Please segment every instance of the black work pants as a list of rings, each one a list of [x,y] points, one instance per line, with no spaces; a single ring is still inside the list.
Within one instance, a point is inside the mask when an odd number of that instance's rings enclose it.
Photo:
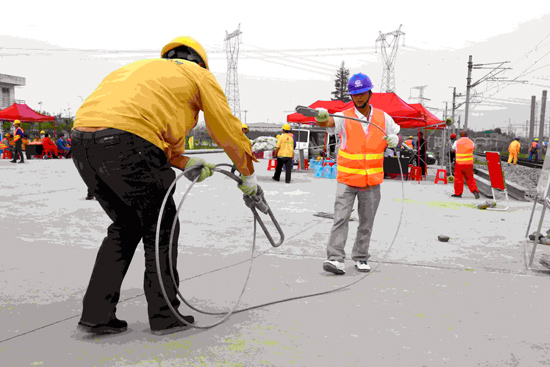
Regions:
[[[24,157],[22,147],[22,140],[20,139],[15,142],[15,145],[13,153],[13,157],[12,160],[16,162],[19,157],[21,161],[24,162]]]
[[[290,184],[291,180],[291,173],[293,165],[293,158],[291,157],[278,157],[277,160],[277,164],[273,178],[274,180],[278,181],[280,180],[281,172],[284,164],[285,168],[285,182]]]
[[[426,152],[424,151],[420,151],[419,153],[418,160],[418,164],[421,168],[421,171],[423,176],[426,175],[426,167],[427,169],[426,160]]]
[[[133,134],[114,129],[108,129],[88,134],[73,129],[72,140],[73,161],[82,178],[113,223],[108,227],[107,234],[99,249],[88,287],[83,300],[83,311],[81,320],[89,323],[102,324],[115,317],[116,307],[119,300],[121,285],[140,240],[143,240],[145,257],[144,289],[148,305],[148,315],[151,328],[162,329],[177,321],[164,298],[160,287],[155,258],[155,241],[157,222],[162,202],[169,186],[176,176],[164,152],[153,144]],[[174,241],[171,253],[176,284],[172,281],[169,268],[169,241],[171,228],[176,214],[176,207],[172,197],[173,191],[168,199],[161,225],[159,247],[160,274],[168,296],[173,307],[177,309],[180,303],[176,296],[179,279],[177,269],[177,245],[179,233],[179,222],[175,225]]]

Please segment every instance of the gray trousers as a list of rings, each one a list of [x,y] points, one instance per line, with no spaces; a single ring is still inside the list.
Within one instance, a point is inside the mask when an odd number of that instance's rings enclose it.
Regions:
[[[334,208],[334,222],[327,247],[327,259],[343,262],[345,258],[345,252],[344,248],[348,235],[349,221],[356,196],[358,200],[358,210],[359,224],[352,252],[352,260],[357,261],[367,261],[371,234],[375,216],[381,199],[380,185],[373,186],[366,190],[354,188],[342,183],[338,182],[337,187]]]

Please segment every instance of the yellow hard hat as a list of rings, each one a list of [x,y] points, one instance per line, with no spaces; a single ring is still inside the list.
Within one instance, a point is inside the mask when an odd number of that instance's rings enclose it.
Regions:
[[[170,42],[164,46],[161,52],[161,57],[171,50],[177,47],[182,46],[186,46],[194,50],[203,60],[205,64],[205,68],[209,69],[207,53],[201,44],[191,37],[187,36],[181,36],[176,38],[175,38]]]
[[[407,137],[410,139],[411,139],[414,137],[412,136]]]
[[[40,134],[45,134],[45,131],[41,130],[43,131],[40,131]]]
[[[10,135],[9,133],[8,133],[7,133],[4,135],[6,138],[11,136]]]
[[[282,128],[284,130],[291,130],[291,128],[289,124],[284,124]]]
[[[13,124],[15,125],[16,124],[20,124],[20,120],[14,120]]]
[[[537,141],[540,139],[536,138],[533,140]]]
[[[248,129],[248,126],[246,124],[242,124],[242,128]]]

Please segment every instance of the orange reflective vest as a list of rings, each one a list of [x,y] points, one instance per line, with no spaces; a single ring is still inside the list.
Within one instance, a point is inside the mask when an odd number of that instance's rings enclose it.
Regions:
[[[363,128],[363,124],[357,121],[346,119],[344,126],[346,138],[345,139],[340,135],[342,141],[337,158],[337,181],[350,186],[360,187],[373,186],[378,185],[383,182],[384,175],[383,170],[383,163],[384,159],[383,152],[387,145],[382,132],[385,131],[385,116],[383,111],[373,108],[371,122],[379,126],[383,130],[381,131],[369,123],[366,133]],[[349,117],[358,118],[354,108],[343,111],[344,116]]]
[[[413,140],[411,139],[409,139],[405,141],[404,144],[405,144],[411,148],[414,148],[413,144]]]
[[[20,127],[18,127],[15,132],[14,137],[14,142],[16,142],[24,137],[24,130]]]
[[[531,147],[531,151],[536,151],[538,148],[538,142],[532,142]]]
[[[4,150],[5,149],[9,148],[9,140],[6,138],[5,138],[0,141],[0,149]]]
[[[474,145],[473,141],[467,137],[463,137],[456,141],[456,145],[457,143],[456,150],[456,165],[473,165],[474,161],[473,157]]]

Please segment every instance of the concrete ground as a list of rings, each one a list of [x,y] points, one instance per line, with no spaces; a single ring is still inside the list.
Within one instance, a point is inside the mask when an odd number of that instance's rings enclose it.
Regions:
[[[142,288],[143,250],[139,249],[124,282],[117,316],[129,322],[128,332],[116,335],[90,336],[76,330],[81,311],[81,303],[98,248],[110,222],[96,201],[85,201],[86,189],[70,160],[31,160],[22,165],[0,160],[1,185],[0,200],[4,209],[0,227],[2,253],[0,264],[0,366],[432,366],[550,366],[550,337],[545,316],[550,282],[550,270],[538,265],[538,258],[550,249],[538,246],[532,270],[526,267],[525,252],[530,253],[532,246],[524,240],[533,203],[512,201],[507,212],[477,210],[475,205],[486,200],[477,200],[466,189],[462,199],[451,198],[452,186],[434,182],[435,171],[430,170],[427,182],[384,181],[382,188],[382,200],[375,223],[371,245],[371,273],[357,273],[349,259],[345,276],[334,276],[321,270],[332,221],[313,214],[333,211],[335,180],[314,177],[312,170],[293,172],[292,184],[272,181],[265,159],[256,164],[259,182],[286,238],[280,247],[272,248],[259,228],[254,260],[251,264],[253,225],[251,212],[243,205],[242,196],[235,183],[219,173],[193,188],[180,215],[182,226],[179,263],[182,295],[194,306],[206,311],[227,312],[237,301],[251,266],[251,275],[238,309],[294,298],[234,314],[225,322],[210,329],[193,329],[166,336],[151,335],[147,321],[146,303]],[[201,314],[182,305],[181,313],[194,315],[198,325],[213,324],[219,317]],[[205,154],[201,157],[213,163],[229,162],[225,154]],[[350,253],[358,222],[352,220],[346,250]],[[184,177],[178,184],[176,199],[180,199],[189,184]],[[437,241],[440,233],[451,237],[447,243]],[[534,213],[537,224],[541,211],[539,205]],[[267,224],[275,239],[279,239],[273,226]],[[333,290],[337,291],[304,298],[300,297]]]

